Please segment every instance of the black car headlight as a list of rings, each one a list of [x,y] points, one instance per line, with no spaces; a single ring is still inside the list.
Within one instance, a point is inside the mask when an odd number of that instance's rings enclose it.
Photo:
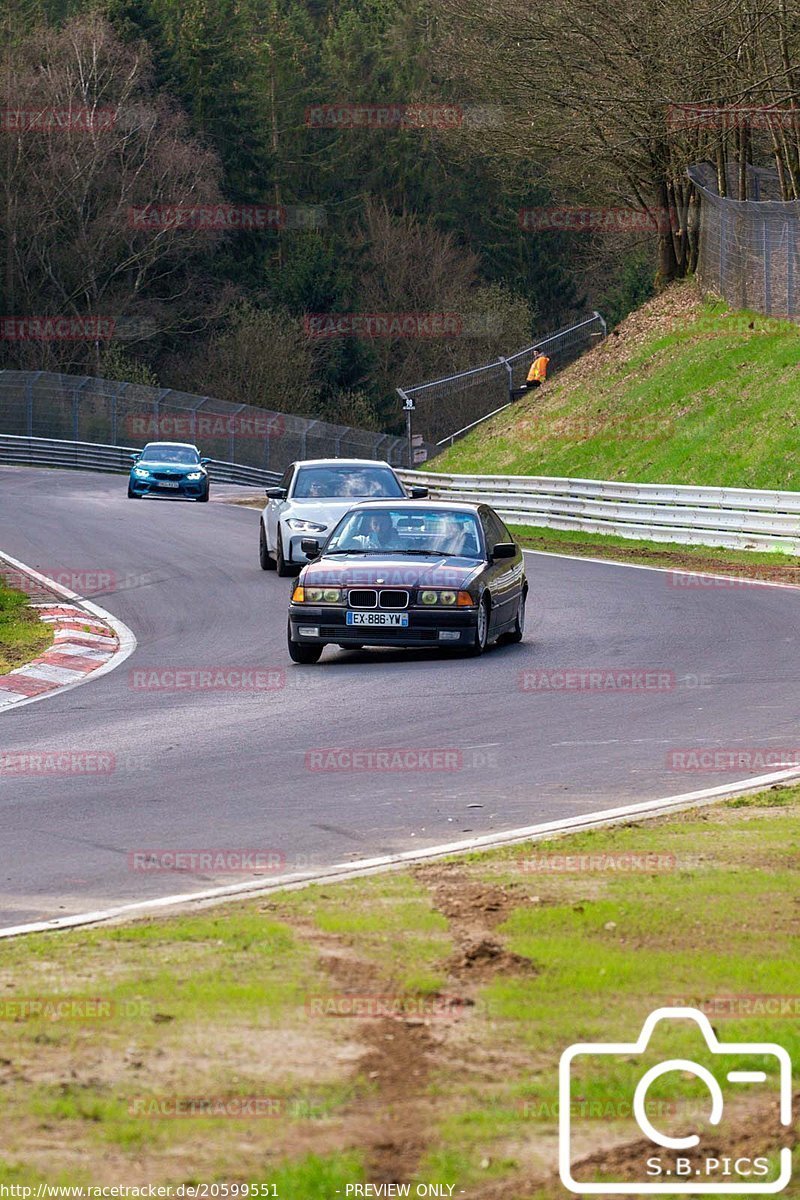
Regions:
[[[459,592],[449,589],[424,589],[419,592],[419,601],[424,607],[441,606],[453,606],[473,603],[471,597],[466,601],[460,598],[469,594],[465,592]]]
[[[294,591],[293,602],[297,603],[320,604],[341,604],[343,600],[342,589],[327,587],[313,587],[297,586]]]

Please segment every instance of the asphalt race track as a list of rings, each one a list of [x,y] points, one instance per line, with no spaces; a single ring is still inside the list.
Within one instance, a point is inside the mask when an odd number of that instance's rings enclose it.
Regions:
[[[0,776],[0,927],[245,879],[252,875],[135,871],[130,855],[141,850],[274,850],[287,871],[420,847],[711,786],[761,773],[757,770],[700,773],[669,768],[667,754],[699,747],[798,748],[800,592],[769,587],[676,587],[671,574],[530,554],[526,642],[492,649],[481,659],[455,658],[428,652],[326,650],[318,667],[292,666],[285,649],[286,609],[291,582],[258,569],[258,513],[228,505],[126,500],[123,477],[0,467],[0,548],[45,574],[105,572],[108,584],[88,596],[126,623],[138,638],[138,649],[119,669],[83,687],[0,715],[0,750],[100,750],[114,756],[115,769],[106,776]],[[170,691],[134,686],[134,671],[200,667],[285,670],[285,686],[264,693],[240,689]],[[525,691],[520,673],[558,668],[646,669],[675,679],[656,691]],[[449,750],[448,770],[313,770],[315,749]]]

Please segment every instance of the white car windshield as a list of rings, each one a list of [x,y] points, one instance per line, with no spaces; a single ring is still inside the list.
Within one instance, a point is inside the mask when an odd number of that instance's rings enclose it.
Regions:
[[[482,558],[481,541],[478,522],[474,514],[436,510],[382,508],[356,510],[346,515],[332,535],[326,547],[325,553],[367,552],[459,556],[474,558]]]
[[[197,452],[193,447],[164,444],[151,444],[146,446],[140,458],[141,462],[171,463],[185,465],[191,465],[198,464],[200,460]]]
[[[392,471],[380,466],[302,466],[298,471],[292,495],[293,499],[356,498],[361,499],[377,497],[395,498],[403,496],[403,491]]]

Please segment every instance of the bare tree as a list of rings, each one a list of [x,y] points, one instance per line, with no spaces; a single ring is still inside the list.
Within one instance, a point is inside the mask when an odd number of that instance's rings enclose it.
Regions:
[[[786,0],[542,0],[534,9],[524,0],[499,0],[488,6],[481,0],[440,0],[444,19],[439,52],[444,67],[475,92],[502,105],[508,118],[499,128],[479,134],[483,149],[527,162],[532,176],[546,177],[566,203],[624,204],[651,213],[658,232],[658,276],[664,282],[693,268],[696,249],[691,236],[694,195],[685,173],[688,163],[704,156],[719,162],[723,171],[731,154],[744,165],[754,152],[747,127],[730,131],[699,126],[679,132],[669,126],[669,113],[675,104],[733,105],[762,104],[798,106],[798,13]],[[786,136],[774,136],[766,150],[776,154],[789,180],[797,169],[797,129]]]
[[[155,216],[164,205],[197,206],[219,202],[219,166],[213,153],[189,135],[185,116],[152,90],[148,51],[122,44],[97,13],[76,18],[60,29],[36,28],[0,68],[0,91],[6,103],[5,153],[8,169],[0,183],[0,207],[6,262],[5,304],[6,314],[49,316],[105,316],[126,325],[131,340],[181,326],[193,306],[197,321],[199,286],[191,263],[221,236],[218,232],[197,229],[193,224]],[[27,346],[28,358],[38,356],[43,365],[81,359],[75,344]],[[155,224],[133,212],[148,208]],[[94,365],[100,364],[100,342],[93,349]]]
[[[531,338],[533,312],[525,300],[496,285],[481,285],[478,280],[476,255],[458,245],[453,235],[439,231],[434,224],[410,214],[394,215],[385,204],[369,201],[357,243],[361,256],[359,312],[373,314],[411,314],[442,317],[441,331],[428,334],[425,322],[409,322],[411,335],[374,340],[378,379],[383,393],[390,396],[397,386],[409,385],[474,366],[524,346]],[[451,420],[459,413],[441,414]]]

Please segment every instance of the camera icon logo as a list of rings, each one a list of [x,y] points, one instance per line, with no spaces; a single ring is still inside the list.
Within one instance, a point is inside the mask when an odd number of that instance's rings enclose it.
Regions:
[[[728,1096],[734,1103],[758,1085],[770,1085],[777,1073],[778,1098],[769,1092],[770,1102],[777,1100],[779,1136],[788,1142],[792,1120],[791,1059],[785,1048],[773,1043],[719,1042],[707,1016],[695,1008],[663,1007],[648,1015],[637,1041],[630,1043],[580,1043],[570,1046],[561,1056],[559,1071],[559,1168],[561,1181],[569,1191],[583,1195],[765,1195],[783,1192],[792,1177],[792,1151],[788,1144],[759,1156],[723,1155],[719,1149],[718,1132],[705,1152],[703,1129],[721,1125],[727,1099],[720,1079],[731,1085]],[[574,1151],[576,1090],[585,1086],[586,1069],[618,1079],[627,1073],[632,1056],[642,1056],[641,1072],[628,1108],[644,1138],[633,1144],[643,1152],[619,1180],[575,1179],[582,1167]],[[660,1105],[647,1097],[652,1086],[673,1072],[683,1080],[692,1075],[705,1087],[700,1133],[673,1129],[666,1133],[651,1118]],[[645,1066],[653,1054],[650,1044],[659,1022],[692,1021],[698,1028],[715,1070],[686,1058],[671,1058]],[[597,1170],[596,1157],[588,1166],[590,1173]],[[681,1107],[672,1105],[673,1116]]]

